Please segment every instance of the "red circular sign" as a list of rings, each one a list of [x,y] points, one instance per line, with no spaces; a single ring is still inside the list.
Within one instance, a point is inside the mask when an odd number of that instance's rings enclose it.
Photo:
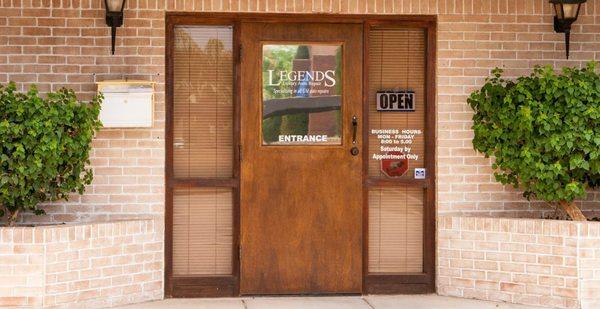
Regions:
[[[399,177],[403,175],[408,171],[409,167],[409,160],[405,158],[403,159],[381,159],[381,171],[389,177]],[[403,155],[403,153],[395,151],[393,152],[388,152],[385,154],[392,155]]]

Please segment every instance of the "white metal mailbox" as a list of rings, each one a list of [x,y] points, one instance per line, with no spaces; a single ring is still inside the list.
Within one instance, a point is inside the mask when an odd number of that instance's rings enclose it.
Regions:
[[[98,91],[104,95],[104,99],[101,105],[100,119],[105,128],[152,127],[153,121],[153,108],[154,82],[134,80],[114,80],[110,81],[98,82]]]

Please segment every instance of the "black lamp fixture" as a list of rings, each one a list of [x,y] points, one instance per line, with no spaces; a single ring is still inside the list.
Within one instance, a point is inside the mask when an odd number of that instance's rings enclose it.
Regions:
[[[566,58],[569,59],[569,51],[570,35],[571,25],[577,20],[580,10],[581,5],[588,0],[550,0],[550,2],[553,6],[555,11],[554,24],[554,28],[555,32],[560,33],[564,33],[565,35]]]
[[[125,4],[126,0],[104,0],[105,4],[106,14],[106,23],[111,29],[111,39],[112,47],[111,51],[114,56],[115,48],[116,28],[117,28],[123,25],[123,11]]]

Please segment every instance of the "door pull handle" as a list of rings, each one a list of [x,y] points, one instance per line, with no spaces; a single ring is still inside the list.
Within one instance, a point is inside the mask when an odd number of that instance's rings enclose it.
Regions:
[[[359,150],[357,146],[356,148],[357,140],[358,120],[356,116],[353,116],[352,121],[353,132],[352,139],[352,143],[353,147],[350,149],[350,153],[354,156],[356,156],[359,154]]]

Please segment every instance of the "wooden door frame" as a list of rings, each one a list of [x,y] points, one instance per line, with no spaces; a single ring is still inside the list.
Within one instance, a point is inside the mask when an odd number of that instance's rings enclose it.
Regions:
[[[433,15],[380,15],[348,14],[226,13],[167,12],[165,19],[165,81],[165,108],[166,112],[165,135],[165,244],[164,263],[165,297],[230,297],[239,295],[239,264],[240,202],[239,194],[240,174],[240,68],[240,39],[239,26],[241,22],[292,23],[363,23],[363,189],[363,294],[391,294],[430,293],[435,292],[435,271],[436,193],[436,143],[436,115],[435,111],[436,89],[435,83],[437,18]],[[234,77],[233,98],[234,102],[233,113],[234,170],[232,179],[212,179],[204,178],[174,179],[173,166],[173,69],[174,27],[185,25],[196,25],[233,26],[233,55]],[[424,180],[386,180],[372,181],[368,179],[368,108],[369,96],[367,87],[369,74],[368,65],[369,29],[375,26],[387,26],[421,28],[426,30],[426,103],[425,135],[426,143],[425,163],[429,176]],[[172,266],[173,240],[173,191],[175,187],[189,184],[196,186],[219,187],[231,188],[233,192],[233,226],[232,275],[224,276],[187,277],[174,277]],[[423,261],[423,273],[383,274],[368,274],[368,188],[376,186],[394,186],[403,184],[418,184],[425,190],[424,216]]]

